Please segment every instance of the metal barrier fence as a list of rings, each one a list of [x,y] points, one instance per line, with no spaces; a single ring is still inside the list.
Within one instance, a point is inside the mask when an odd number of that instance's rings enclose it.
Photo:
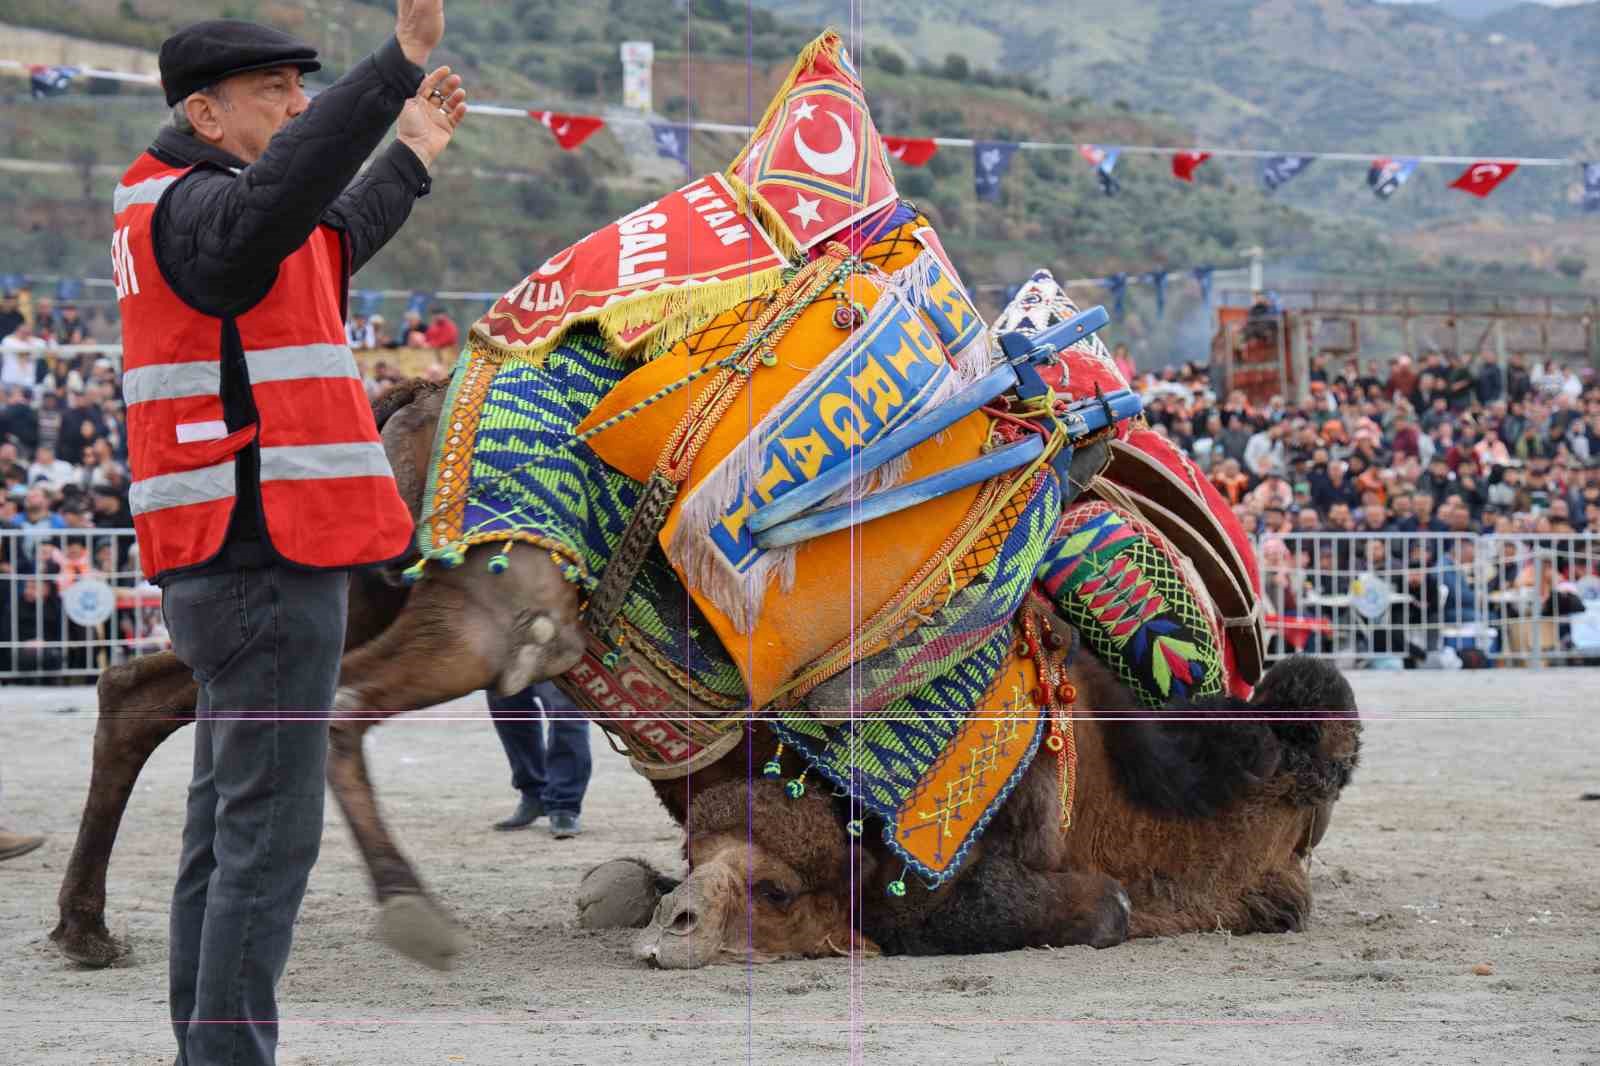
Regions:
[[[1265,536],[1257,543],[1270,660],[1296,652],[1338,659],[1346,668],[1473,665],[1536,666],[1600,662],[1600,534],[1493,535],[1314,532]],[[170,647],[161,615],[161,591],[141,577],[133,530],[69,529],[0,530],[0,682],[29,683],[65,679],[88,684],[107,666]]]
[[[1263,589],[1269,659],[1297,652],[1338,659],[1348,667],[1600,664],[1600,534],[1530,534],[1482,536],[1449,533],[1389,534],[1313,532],[1265,536],[1257,544]]]
[[[90,684],[104,667],[169,647],[160,610],[161,591],[140,576],[134,530],[43,528],[0,531],[0,680],[10,683],[33,683],[61,679]]]

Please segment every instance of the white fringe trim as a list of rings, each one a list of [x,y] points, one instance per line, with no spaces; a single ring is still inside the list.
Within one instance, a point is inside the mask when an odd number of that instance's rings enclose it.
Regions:
[[[974,383],[983,377],[996,364],[997,348],[988,323],[983,320],[971,298],[954,278],[949,280],[965,298],[981,328],[975,339],[958,351],[949,353],[959,387]],[[936,274],[944,272],[944,266],[931,251],[925,251],[891,276],[892,286],[914,307],[920,309],[928,307],[933,299],[931,288]]]

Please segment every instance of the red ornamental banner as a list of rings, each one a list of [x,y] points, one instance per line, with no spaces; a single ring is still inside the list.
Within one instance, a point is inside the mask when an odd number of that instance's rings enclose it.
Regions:
[[[1506,162],[1485,161],[1475,163],[1453,182],[1450,186],[1484,199],[1517,169],[1517,164]]]
[[[869,113],[861,84],[838,35],[829,31],[805,49],[753,136],[727,171],[751,191],[766,220],[800,251],[808,251],[845,227],[892,203],[898,197],[883,143]]]
[[[910,166],[922,167],[936,154],[938,146],[933,138],[919,138],[884,136],[883,142],[891,158]]]
[[[548,111],[529,111],[530,116],[551,130],[561,148],[569,151],[577,148],[593,133],[604,125],[603,119],[595,116],[566,114]]]
[[[595,322],[609,341],[626,351],[684,317],[718,313],[777,286],[785,260],[758,224],[739,210],[737,199],[722,175],[714,174],[700,178],[652,203],[648,203],[557,254],[503,296],[473,328],[473,333],[500,350],[537,356],[555,346],[567,329],[580,322]]]
[[[1189,152],[1177,152],[1172,158],[1172,171],[1175,178],[1186,182],[1192,182],[1197,169],[1212,157],[1210,152]]]

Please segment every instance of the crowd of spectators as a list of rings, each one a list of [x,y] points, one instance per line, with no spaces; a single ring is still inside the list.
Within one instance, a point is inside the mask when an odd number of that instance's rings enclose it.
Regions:
[[[1258,406],[1238,392],[1217,398],[1206,368],[1190,366],[1149,375],[1140,383],[1150,424],[1194,457],[1259,545],[1269,615],[1321,625],[1309,635],[1357,628],[1348,599],[1361,580],[1387,582],[1395,594],[1387,625],[1363,633],[1363,652],[1392,654],[1413,666],[1438,647],[1443,627],[1484,621],[1483,616],[1556,619],[1556,642],[1572,648],[1570,617],[1583,611],[1584,593],[1600,596],[1600,551],[1582,533],[1600,533],[1600,387],[1591,370],[1482,351],[1375,360],[1313,358],[1305,403],[1274,396]],[[1475,537],[1490,534],[1521,534],[1517,541],[1492,542],[1502,558],[1477,559]]]
[[[23,530],[36,535],[0,537],[0,671],[47,672],[92,667],[86,651],[61,652],[60,641],[85,641],[86,632],[67,618],[63,599],[75,583],[90,575],[128,593],[143,586],[134,538],[97,535],[96,530],[131,530],[126,416],[115,350],[92,346],[117,344],[118,329],[113,310],[81,307],[24,291],[0,294],[0,479],[0,530]],[[354,350],[429,349],[435,357],[422,372],[437,379],[445,376],[459,346],[459,329],[444,308],[434,308],[426,321],[420,311],[407,311],[398,330],[390,332],[381,314],[352,315],[346,329]],[[120,636],[129,648],[161,640],[159,609],[141,609],[119,615]],[[403,376],[397,362],[363,359],[367,392],[374,398]]]
[[[62,598],[74,584],[91,574],[125,586],[136,584],[137,561],[130,538],[95,536],[95,529],[131,529],[128,501],[127,430],[117,363],[103,351],[73,349],[98,343],[116,328],[76,306],[24,293],[0,294],[0,479],[0,529],[29,531],[37,535],[0,539],[0,594],[0,670],[50,671],[88,666],[88,652],[80,649],[66,655],[57,646],[63,637],[81,641],[86,633],[64,617]]]
[[[447,352],[452,360],[456,352],[460,338],[459,329],[444,308],[436,306],[426,324],[420,311],[412,309],[406,311],[398,330],[392,332],[381,314],[354,313],[347,324],[347,339],[352,349],[358,351],[407,348]]]
[[[1151,425],[1195,458],[1258,544],[1269,615],[1348,626],[1351,609],[1327,604],[1349,596],[1355,576],[1377,575],[1399,594],[1395,621],[1436,627],[1480,621],[1485,594],[1522,587],[1541,614],[1563,619],[1584,608],[1576,591],[1600,593],[1600,543],[1577,535],[1600,534],[1600,387],[1591,370],[1484,352],[1372,360],[1312,358],[1306,402],[1276,396],[1254,405],[1240,392],[1217,396],[1208,367],[1190,364],[1144,375],[1136,381]],[[0,606],[0,648],[62,631],[60,596],[86,573],[126,587],[140,583],[133,538],[94,538],[94,529],[130,529],[126,424],[117,363],[105,353],[70,349],[115,338],[114,322],[97,322],[74,305],[0,294],[0,529],[34,530],[40,537],[6,537],[0,561],[8,603]],[[347,325],[348,342],[359,352],[405,349],[435,351],[427,375],[443,378],[459,344],[459,329],[442,307],[426,317],[411,309],[392,332],[381,314],[353,314]],[[367,390],[373,399],[404,376],[397,361],[363,355]],[[1363,651],[1394,651],[1413,664],[1431,650],[1380,626]],[[1474,536],[1520,533],[1516,558],[1476,559]],[[12,652],[0,649],[0,670],[9,669]]]

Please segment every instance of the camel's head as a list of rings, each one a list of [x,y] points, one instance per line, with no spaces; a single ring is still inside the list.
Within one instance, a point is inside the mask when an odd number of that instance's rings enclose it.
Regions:
[[[779,782],[760,780],[716,785],[694,798],[687,821],[690,875],[661,901],[637,945],[640,957],[668,969],[695,968],[720,961],[773,961],[784,958],[832,956],[854,950],[876,952],[876,947],[851,928],[849,904],[851,877],[849,840],[830,800],[813,790],[797,800],[788,798]],[[858,849],[855,878],[867,876],[872,859]]]

